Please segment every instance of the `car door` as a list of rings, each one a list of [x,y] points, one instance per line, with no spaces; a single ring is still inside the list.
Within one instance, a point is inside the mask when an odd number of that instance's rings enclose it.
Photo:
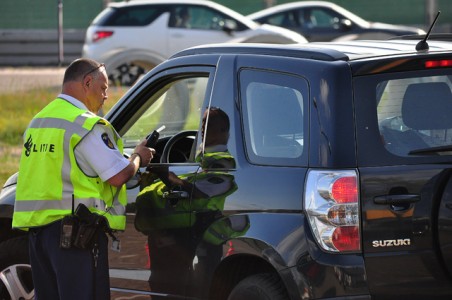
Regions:
[[[389,73],[359,78],[355,80],[356,92],[357,139],[359,156],[363,231],[363,246],[368,284],[371,294],[376,297],[395,298],[415,297],[432,299],[443,298],[451,293],[450,268],[452,262],[450,254],[450,225],[451,221],[450,206],[452,190],[450,184],[452,172],[451,132],[452,124],[450,114],[452,110],[451,73],[450,69],[420,70],[408,72]]]
[[[212,81],[214,68],[193,66],[189,68],[179,67],[161,71],[153,70],[154,74],[146,77],[134,86],[120,105],[113,108],[107,117],[118,130],[123,139],[126,153],[131,153],[136,144],[154,130],[159,131],[159,139],[154,146],[156,153],[153,160],[134,182],[135,187],[129,181],[126,230],[118,236],[121,241],[121,252],[111,252],[109,256],[112,299],[122,299],[126,296],[145,297],[160,295],[169,298],[184,297],[188,267],[191,262],[190,231],[191,224],[190,201],[192,194],[190,187],[179,184],[178,177],[189,178],[196,176],[199,165],[192,154],[197,147],[195,140],[202,122],[201,109],[205,107]]]
[[[169,52],[173,54],[181,50],[194,46],[205,44],[226,42],[236,37],[240,37],[243,32],[243,25],[231,17],[221,12],[209,7],[193,5],[187,5],[183,6],[175,6],[171,13],[170,20],[168,26],[168,42]],[[241,28],[242,32],[237,35],[233,32],[227,32],[224,30],[225,26],[235,29]]]
[[[203,197],[194,198],[192,209],[197,222],[192,234],[196,249],[196,254],[190,276],[188,296],[214,300],[206,287],[220,283],[225,279],[215,277],[217,265],[228,256],[248,251],[234,244],[234,240],[258,239],[271,244],[274,248],[296,229],[303,226],[301,211],[302,183],[306,172],[307,160],[307,152],[303,144],[307,135],[303,129],[308,127],[308,85],[306,79],[298,75],[300,68],[296,64],[294,59],[249,55],[223,55],[219,62],[210,104],[204,112],[206,117],[203,142],[200,153],[201,166],[196,181],[197,188],[204,193]],[[271,214],[269,221],[261,211],[282,213]],[[291,214],[292,218],[284,218]]]

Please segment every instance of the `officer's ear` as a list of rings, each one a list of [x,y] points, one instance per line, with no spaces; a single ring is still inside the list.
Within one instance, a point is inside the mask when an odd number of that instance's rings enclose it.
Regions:
[[[89,87],[91,84],[91,79],[90,77],[86,77],[83,81],[83,83],[84,87],[90,88]]]

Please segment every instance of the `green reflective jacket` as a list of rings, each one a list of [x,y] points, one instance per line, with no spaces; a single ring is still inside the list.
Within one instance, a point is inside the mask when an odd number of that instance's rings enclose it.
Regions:
[[[202,192],[202,186],[208,185],[212,191],[208,197],[202,198],[193,198],[179,199],[174,203],[165,196],[172,191],[180,189],[176,186],[167,186],[162,180],[157,180],[150,185],[142,189],[137,196],[136,204],[137,210],[135,221],[135,226],[137,230],[144,233],[148,233],[154,229],[165,229],[184,228],[191,227],[196,221],[196,214],[201,212],[214,211],[222,211],[224,208],[225,199],[238,189],[233,176],[224,169],[235,168],[235,159],[227,152],[212,152],[196,159],[205,171],[209,168],[210,172],[202,172],[194,174],[185,174],[177,176],[182,180],[192,183],[197,183]],[[191,195],[191,190],[186,192]]]
[[[127,202],[125,186],[119,189],[103,181],[98,177],[89,177],[79,168],[75,156],[74,149],[83,138],[99,123],[110,129],[114,134],[119,150],[123,150],[122,142],[114,129],[106,120],[87,111],[79,108],[65,100],[58,98],[50,103],[34,117],[26,131],[24,147],[22,151],[16,195],[15,210],[13,216],[13,227],[25,229],[45,225],[58,220],[71,213],[78,203],[84,203],[91,211],[105,216],[108,220],[111,228],[117,230],[125,230],[125,206]]]

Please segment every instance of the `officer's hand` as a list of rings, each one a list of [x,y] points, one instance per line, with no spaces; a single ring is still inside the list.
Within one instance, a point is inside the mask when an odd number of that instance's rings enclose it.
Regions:
[[[141,160],[140,168],[148,165],[152,159],[155,153],[155,149],[146,147],[146,143],[147,141],[145,138],[140,144],[135,147],[134,152],[135,153],[136,153],[140,156]]]

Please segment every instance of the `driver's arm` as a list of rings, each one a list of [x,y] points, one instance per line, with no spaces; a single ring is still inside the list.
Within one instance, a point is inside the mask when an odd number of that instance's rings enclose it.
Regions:
[[[175,173],[168,170],[168,166],[164,165],[156,165],[148,168],[152,174],[158,176],[163,183],[170,189],[174,187],[179,187],[183,190],[187,192],[192,193],[194,198],[206,198],[209,196],[200,190],[188,180],[179,178]]]

